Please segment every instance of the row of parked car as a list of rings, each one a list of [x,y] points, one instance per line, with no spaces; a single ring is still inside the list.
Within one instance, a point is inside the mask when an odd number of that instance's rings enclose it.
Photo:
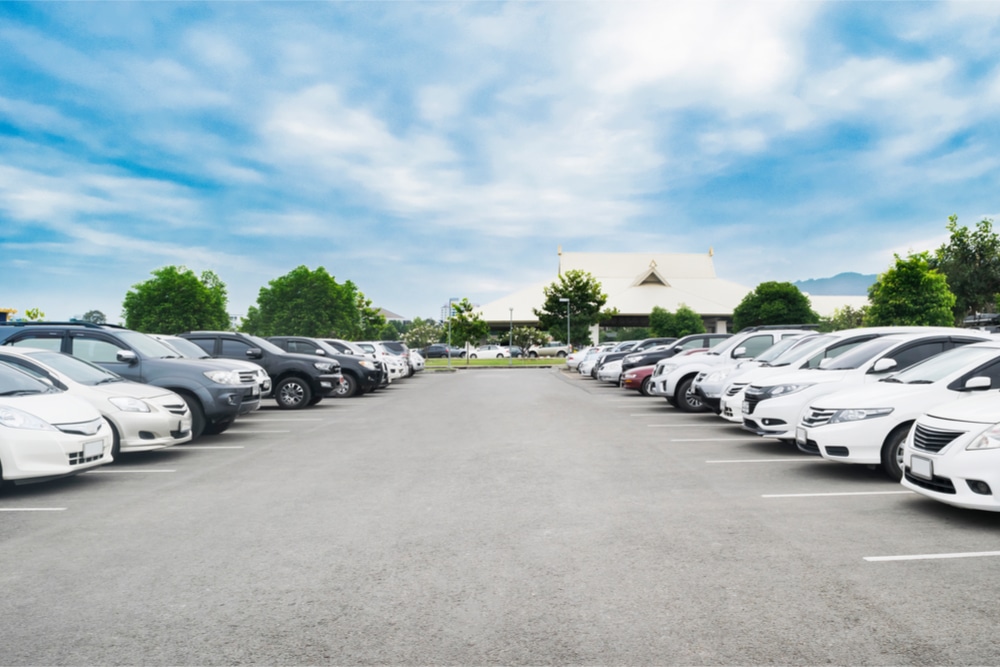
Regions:
[[[110,462],[123,453],[160,449],[226,431],[236,419],[259,409],[262,399],[271,397],[281,409],[302,409],[328,398],[349,398],[380,389],[424,369],[424,359],[401,342],[361,341],[285,336],[265,338],[229,331],[195,331],[174,335],[148,335],[118,326],[75,322],[20,322],[0,324],[0,484],[42,481],[72,475]]]
[[[696,347],[696,336],[664,342],[632,341],[625,344],[591,347],[569,356],[568,364],[585,375],[654,397],[661,397],[682,412],[710,412],[752,434],[791,444],[820,460],[875,467],[914,492],[957,507],[1000,511],[1000,358],[1000,338],[987,331],[942,327],[869,327],[822,333],[805,327],[755,327],[731,336],[721,335],[707,347]]]

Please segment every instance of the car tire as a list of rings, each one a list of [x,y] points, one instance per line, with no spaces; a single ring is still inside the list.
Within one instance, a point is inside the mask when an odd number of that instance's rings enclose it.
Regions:
[[[557,357],[561,358],[565,358],[567,355],[568,354],[564,351],[560,351],[557,353]]]
[[[882,447],[881,454],[881,466],[884,472],[894,481],[899,482],[902,478],[903,474],[902,465],[903,445],[910,428],[910,424],[903,424],[890,433]]]
[[[203,434],[206,426],[206,420],[203,407],[198,399],[189,394],[182,394],[182,397],[185,401],[191,413],[191,441],[195,440]]]
[[[352,375],[344,374],[342,382],[334,392],[334,396],[338,398],[349,398],[359,393],[358,390],[358,382]]]
[[[649,390],[651,383],[651,377],[646,377],[642,382],[640,388],[640,394],[647,397],[651,395]]]
[[[529,358],[535,359],[538,358],[538,353],[534,351],[528,353]]]
[[[315,395],[311,397],[308,403],[309,406],[315,405],[322,401],[323,397],[323,396],[319,395]]]
[[[115,462],[119,461],[120,450],[121,444],[120,439],[120,435],[117,429],[111,421],[105,418],[105,421],[108,425],[112,433],[112,442],[111,455]]]
[[[706,412],[708,409],[691,389],[694,378],[688,377],[680,381],[675,389],[676,407],[683,412],[692,413]]]
[[[297,377],[289,377],[280,381],[275,385],[274,392],[274,396],[279,408],[291,410],[294,409],[301,409],[307,406],[312,398],[312,392],[308,384],[303,380]]]
[[[496,357],[497,359],[501,359],[505,357],[504,356],[503,354],[497,354]]]
[[[478,358],[476,354],[471,354],[470,357],[470,359],[476,359]]]

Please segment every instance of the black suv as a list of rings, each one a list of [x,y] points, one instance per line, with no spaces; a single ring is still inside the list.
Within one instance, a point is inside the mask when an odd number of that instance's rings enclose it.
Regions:
[[[266,339],[288,352],[297,354],[316,355],[335,360],[340,364],[343,381],[334,391],[334,395],[345,398],[369,392],[377,388],[381,382],[382,372],[375,361],[368,358],[344,354],[323,340],[305,337],[287,336],[274,336]]]
[[[693,334],[680,338],[667,349],[646,348],[638,351],[631,351],[622,358],[622,372],[637,367],[652,365],[663,359],[669,358],[683,351],[694,349],[709,348],[721,341],[732,336],[732,334],[724,333],[702,333]]]
[[[62,352],[99,365],[128,379],[169,389],[184,398],[192,414],[192,440],[203,434],[216,434],[225,431],[238,416],[256,409],[260,403],[259,386],[253,373],[236,371],[227,365],[210,360],[194,360],[178,358],[176,352],[148,335],[112,325],[100,325],[83,322],[17,322],[0,324],[0,343],[7,345],[37,347]]]
[[[289,353],[264,338],[238,332],[220,331],[196,331],[179,334],[183,338],[190,340],[207,352],[210,357],[248,360],[258,364],[268,373],[272,382],[272,394],[279,407],[285,409],[298,409],[314,404],[336,391],[342,380],[340,363],[331,359],[319,359],[315,356]]]

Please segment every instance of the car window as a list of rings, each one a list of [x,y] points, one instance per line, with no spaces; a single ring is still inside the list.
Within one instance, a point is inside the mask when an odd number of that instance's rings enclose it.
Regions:
[[[893,346],[899,344],[899,339],[879,338],[864,343],[838,356],[824,367],[819,367],[823,370],[848,370],[858,368],[874,357]]]
[[[984,367],[977,370],[968,377],[988,377],[991,381],[991,388],[994,389],[1000,388],[1000,359],[998,359]]]
[[[685,350],[698,348],[707,347],[709,343],[705,339],[701,338],[695,338],[685,342],[680,345],[681,349]]]
[[[941,353],[945,350],[946,341],[937,340],[935,341],[929,341],[911,346],[889,353],[887,357],[896,360],[896,365],[893,370],[900,370],[908,367],[918,362],[929,358]]]
[[[63,340],[61,336],[54,337],[50,336],[42,337],[35,337],[30,335],[19,339],[9,344],[15,346],[30,347],[55,351],[60,351]]]
[[[125,348],[105,339],[98,339],[86,336],[74,336],[72,339],[72,354],[76,357],[94,363],[104,363],[117,362],[117,353],[121,350]]]
[[[753,358],[774,344],[773,335],[767,334],[766,335],[752,336],[746,339],[739,347],[744,347],[745,351],[740,358]]]
[[[823,360],[828,358],[832,359],[855,348],[863,343],[867,342],[872,339],[862,339],[843,342],[837,345],[833,345],[821,351],[809,359],[803,368],[815,368],[819,367]]]
[[[221,356],[242,358],[246,358],[247,351],[253,346],[248,343],[240,340],[222,339]]]

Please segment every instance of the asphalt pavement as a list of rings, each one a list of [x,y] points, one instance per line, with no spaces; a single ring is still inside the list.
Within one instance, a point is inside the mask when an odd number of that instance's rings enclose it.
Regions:
[[[831,463],[740,431],[713,416],[680,414],[661,399],[646,398],[561,369],[491,369],[421,374],[370,396],[325,401],[304,411],[280,411],[270,401],[226,432],[191,445],[127,457],[115,465],[59,482],[15,488],[0,497],[0,665],[886,665],[999,664],[1000,643],[995,642],[1000,516],[950,508],[912,494],[875,471]]]

